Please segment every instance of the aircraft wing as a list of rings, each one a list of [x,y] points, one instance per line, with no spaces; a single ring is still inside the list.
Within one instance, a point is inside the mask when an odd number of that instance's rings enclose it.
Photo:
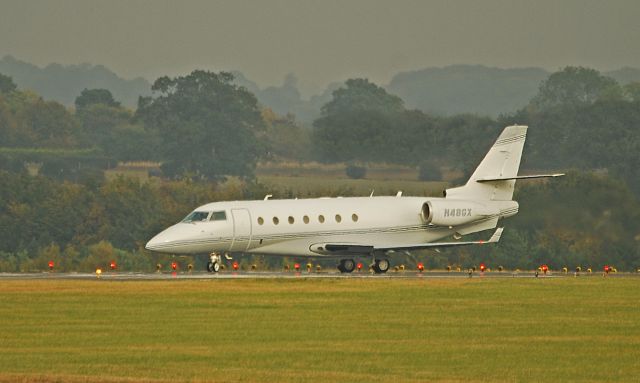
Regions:
[[[497,243],[500,239],[504,228],[497,228],[493,235],[486,241],[482,240],[476,241],[454,242],[438,242],[398,245],[367,245],[359,244],[337,243],[316,244],[311,246],[311,250],[319,254],[328,255],[357,255],[368,254],[374,251],[410,250],[434,248],[435,249],[449,247],[486,244],[487,243]]]
[[[374,250],[414,250],[418,249],[439,248],[462,246],[473,245],[478,245],[490,243],[497,243],[500,239],[504,228],[502,227],[497,229],[487,242],[483,240],[475,241],[453,242],[436,242],[416,244],[410,244],[398,246],[391,246],[387,247],[381,246],[374,246]]]

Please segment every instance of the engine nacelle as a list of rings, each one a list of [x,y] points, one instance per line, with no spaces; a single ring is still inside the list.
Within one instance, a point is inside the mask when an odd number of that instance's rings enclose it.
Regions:
[[[428,224],[432,224],[438,226],[456,226],[463,225],[493,215],[499,214],[499,209],[495,208],[490,208],[480,203],[471,201],[459,200],[431,200],[426,202],[422,205],[421,216],[424,222]]]

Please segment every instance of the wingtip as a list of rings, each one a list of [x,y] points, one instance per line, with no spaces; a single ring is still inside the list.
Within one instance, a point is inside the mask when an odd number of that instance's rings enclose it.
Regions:
[[[504,229],[504,227],[498,227],[488,242],[491,243],[495,243],[499,242],[500,239],[503,231]]]

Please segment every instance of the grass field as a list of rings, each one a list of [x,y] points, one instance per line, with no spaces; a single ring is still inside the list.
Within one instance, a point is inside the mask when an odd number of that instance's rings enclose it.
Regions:
[[[640,381],[640,291],[637,278],[590,278],[500,278],[391,280],[381,279],[223,280],[135,282],[93,281],[0,281],[0,381],[47,382],[67,381],[82,382],[115,381],[317,382],[332,381],[365,382],[490,381]]]

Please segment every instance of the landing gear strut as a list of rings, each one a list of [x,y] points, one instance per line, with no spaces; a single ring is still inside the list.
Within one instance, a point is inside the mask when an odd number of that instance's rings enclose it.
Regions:
[[[215,253],[211,253],[210,256],[210,260],[207,264],[207,271],[211,273],[211,272],[215,273],[219,272],[220,268],[220,262],[221,260],[219,255]]]
[[[356,265],[353,259],[343,259],[339,261],[338,270],[343,273],[349,273],[353,272],[356,266]]]

